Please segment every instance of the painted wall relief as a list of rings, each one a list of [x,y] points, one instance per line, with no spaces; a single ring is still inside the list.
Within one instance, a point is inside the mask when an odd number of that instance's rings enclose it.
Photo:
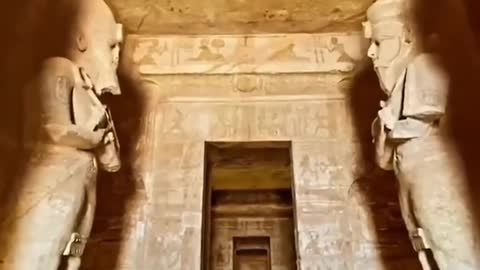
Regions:
[[[142,74],[190,74],[194,73],[211,74],[256,73],[326,72],[349,72],[353,70],[356,61],[362,58],[362,43],[364,39],[357,33],[329,33],[327,34],[287,34],[253,35],[213,35],[191,36],[140,36],[132,35],[128,41],[134,43],[133,59]]]

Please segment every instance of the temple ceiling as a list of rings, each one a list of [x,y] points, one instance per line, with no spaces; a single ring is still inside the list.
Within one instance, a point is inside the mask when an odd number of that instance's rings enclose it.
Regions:
[[[106,0],[114,11],[118,20],[123,23],[129,33],[144,34],[215,34],[238,33],[284,33],[301,32],[305,33],[314,32],[345,32],[358,30],[367,8],[375,0],[259,0],[255,1],[249,0],[133,0]]]

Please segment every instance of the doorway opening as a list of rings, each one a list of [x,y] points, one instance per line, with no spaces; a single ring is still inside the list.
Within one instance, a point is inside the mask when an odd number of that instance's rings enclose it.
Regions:
[[[233,270],[263,269],[267,270],[271,270],[270,242],[270,237],[254,237],[233,237]]]
[[[270,270],[274,268],[291,269],[296,270],[297,253],[295,227],[293,178],[291,156],[291,142],[206,142],[205,163],[202,251],[202,270],[228,269],[235,270]]]

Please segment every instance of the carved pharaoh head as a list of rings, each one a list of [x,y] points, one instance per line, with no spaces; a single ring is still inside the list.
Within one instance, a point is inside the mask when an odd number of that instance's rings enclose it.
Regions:
[[[122,25],[116,23],[113,15],[106,3],[102,0],[82,0],[77,21],[77,25],[74,35],[73,45],[70,52],[72,60],[79,66],[84,68],[92,81],[95,90],[99,95],[103,93],[110,93],[116,95],[120,94],[120,89],[117,74],[117,70],[119,62],[120,46],[123,39],[123,32]]]
[[[406,0],[377,0],[367,11],[367,21],[363,23],[365,37],[371,40],[371,44],[368,50],[368,56],[372,59],[376,73],[379,78],[382,89],[388,93],[392,91],[395,85],[407,66],[412,49],[412,38],[410,26],[406,16],[408,12]]]

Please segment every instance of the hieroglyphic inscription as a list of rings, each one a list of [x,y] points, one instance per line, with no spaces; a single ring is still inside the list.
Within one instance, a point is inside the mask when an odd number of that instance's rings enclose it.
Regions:
[[[159,129],[156,137],[164,141],[207,140],[288,140],[297,138],[309,140],[342,138],[345,134],[343,133],[342,120],[346,117],[343,102],[339,100],[321,100],[306,102],[279,102],[273,103],[265,102],[231,103],[204,103],[200,102],[192,103],[160,103],[157,112],[163,116],[157,118]],[[321,182],[326,180],[319,175],[334,175],[339,168],[334,168],[334,160],[311,160],[311,167],[324,165],[323,171],[317,173]]]
[[[169,215],[155,218],[151,217],[147,225],[147,229],[145,237],[147,243],[145,253],[146,256],[155,256],[158,260],[150,260],[145,263],[144,269],[173,269],[178,270],[199,269],[200,253],[200,223],[194,226],[190,226],[184,222],[186,220],[177,214],[181,213],[178,210],[176,214],[170,213]]]
[[[353,70],[355,62],[362,58],[363,39],[359,33],[327,33],[325,34],[273,34],[251,35],[211,35],[189,36],[170,35],[166,36],[146,36],[130,35],[128,42],[133,42],[133,52],[125,52],[132,54],[133,61],[137,63],[142,74],[190,74],[194,73],[219,74],[246,73],[286,73],[317,72],[349,72]]]
[[[297,138],[308,139],[331,138],[341,136],[339,128],[341,119],[344,117],[340,101],[330,101],[306,102],[290,103],[279,103],[260,105],[255,107],[255,116],[252,123],[254,123],[252,137],[260,139],[267,139],[271,138],[286,139]]]
[[[344,172],[345,170],[343,162],[344,144],[342,141],[330,140],[329,141],[303,142],[295,143],[293,147],[295,182],[297,188],[307,189],[316,188],[335,188],[339,186],[344,186],[348,185]],[[327,128],[329,125],[325,125]]]
[[[335,108],[338,103],[334,101],[330,102],[323,102],[319,104],[312,103],[308,104],[292,104],[290,114],[286,111],[278,111],[279,115],[284,115],[286,122],[286,131],[285,135],[291,134],[294,137],[298,137],[309,138],[313,137],[320,138],[327,138],[336,133],[338,124],[336,118],[331,116],[335,110]],[[270,115],[267,112],[267,117]]]
[[[299,248],[299,255],[303,258],[301,262],[301,269],[315,270],[320,269],[348,269],[349,257],[351,252],[350,239],[346,209],[346,199],[348,183],[344,173],[345,169],[343,159],[344,151],[344,144],[342,140],[328,140],[320,141],[312,141],[294,142],[292,145],[293,167],[295,183],[295,193],[299,235],[298,234]]]
[[[304,233],[300,236],[300,249],[303,250],[303,255],[308,256],[340,256],[344,254],[344,250],[346,245],[345,239],[333,239],[329,240],[322,237],[324,236],[317,232],[312,230]]]
[[[153,160],[149,161],[153,165],[148,174],[150,176],[144,179],[146,194],[149,202],[160,205],[164,207],[181,207],[185,210],[200,210],[202,198],[203,187],[202,183],[203,179],[203,162],[204,154],[203,142],[157,142],[154,146],[154,150],[155,154]],[[161,129],[155,133],[161,135]],[[162,193],[162,197],[157,195]]]
[[[203,184],[203,173],[204,143],[196,141],[180,142],[160,142],[155,143],[155,152],[151,177],[145,186],[148,200],[147,213],[148,219],[146,232],[146,256],[158,257],[159,259],[146,262],[143,269],[173,269],[182,270],[199,269],[200,253],[201,223]],[[157,126],[178,136],[183,133],[177,131],[184,130],[183,120],[179,122],[171,121],[167,127]],[[158,119],[169,119],[164,116],[169,115],[178,121],[177,113],[182,111],[177,108],[171,114],[164,114]],[[161,134],[162,130],[157,130],[155,134]]]

